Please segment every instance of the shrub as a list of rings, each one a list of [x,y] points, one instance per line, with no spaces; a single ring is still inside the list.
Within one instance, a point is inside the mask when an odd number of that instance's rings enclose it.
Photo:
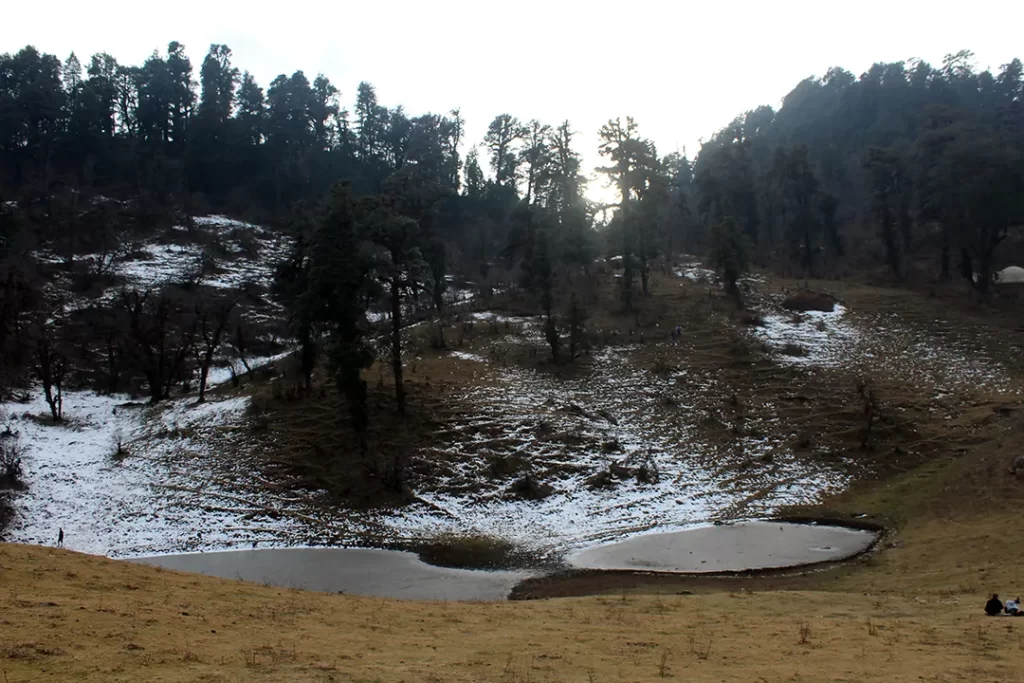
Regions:
[[[765,321],[763,317],[760,313],[753,311],[744,314],[741,319],[742,323],[749,326],[762,327],[765,325]]]
[[[540,500],[550,496],[553,492],[553,488],[548,484],[538,481],[530,474],[527,474],[512,485],[511,491],[519,497],[528,500]]]
[[[0,437],[0,489],[22,489],[26,487],[23,477],[22,452],[17,435],[7,430]]]
[[[712,264],[722,279],[726,293],[733,297],[738,307],[743,308],[741,289],[737,286],[738,279],[749,270],[749,256],[751,249],[746,236],[741,232],[734,219],[726,216],[722,221],[711,228],[711,251],[710,256]]]
[[[659,375],[666,375],[676,371],[677,369],[675,365],[671,363],[663,356],[657,356],[653,362],[650,369],[652,373]]]
[[[14,510],[8,499],[4,493],[0,491],[0,541],[4,541],[4,531],[10,524],[14,516]]]
[[[587,487],[592,490],[602,489],[612,489],[616,484],[616,480],[609,468],[600,470],[585,481]]]
[[[782,305],[786,310],[803,312],[810,311],[833,312],[835,307],[836,302],[835,298],[828,294],[808,291],[802,291],[785,299]]]
[[[525,551],[506,539],[480,534],[459,535],[455,534],[444,534],[419,546],[419,558],[425,562],[438,566],[474,569],[505,569],[538,565],[537,556]]]
[[[806,348],[795,343],[790,342],[784,345],[780,351],[785,355],[795,357],[805,357],[808,353]]]
[[[519,472],[527,467],[526,461],[521,457],[513,455],[507,455],[499,454],[490,459],[488,466],[488,473],[491,477],[498,478],[510,476]]]
[[[111,456],[114,460],[119,462],[127,458],[130,454],[124,434],[122,430],[118,429],[115,433],[112,439],[112,451]]]

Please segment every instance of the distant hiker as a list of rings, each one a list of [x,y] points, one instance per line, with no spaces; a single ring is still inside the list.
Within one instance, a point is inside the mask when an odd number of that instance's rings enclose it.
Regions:
[[[64,532],[62,528],[59,528],[57,547],[63,547],[64,545]]]
[[[1008,614],[1014,616],[1021,614],[1021,610],[1020,605],[1021,601],[1020,597],[1017,597],[1016,600],[1006,600],[1004,611]]]
[[[673,343],[677,343],[681,340],[682,334],[682,329],[681,325],[677,325],[673,330],[671,334],[671,338]]]
[[[996,616],[1002,613],[1004,607],[1002,602],[997,594],[993,594],[992,598],[985,604],[985,611],[988,616]]]

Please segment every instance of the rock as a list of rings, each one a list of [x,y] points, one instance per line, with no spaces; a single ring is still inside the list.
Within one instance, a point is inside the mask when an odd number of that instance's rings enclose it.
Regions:
[[[1012,461],[1009,470],[1011,474],[1018,478],[1024,477],[1024,455],[1017,455]]]

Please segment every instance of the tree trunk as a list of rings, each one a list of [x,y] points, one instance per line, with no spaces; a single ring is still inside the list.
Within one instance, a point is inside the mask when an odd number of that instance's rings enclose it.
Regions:
[[[620,212],[622,221],[623,243],[623,251],[622,255],[623,263],[622,291],[625,313],[630,314],[633,308],[632,303],[633,294],[632,287],[634,274],[630,251],[629,228],[626,214],[629,197],[629,191],[626,178],[628,168],[620,168],[619,186],[622,199],[620,207]]]
[[[900,253],[900,245],[898,237],[896,233],[896,226],[890,211],[885,211],[881,218],[882,237],[886,251],[887,262],[891,270],[897,279],[902,280],[902,275]]]
[[[993,259],[994,248],[984,250],[978,260],[978,269],[976,285],[976,290],[979,301],[986,303],[989,301],[991,288]]]
[[[215,347],[208,346],[202,360],[200,370],[200,375],[198,395],[198,403],[203,403],[205,400],[205,392],[207,384],[207,380]]]
[[[649,284],[649,258],[645,236],[643,231],[640,232],[640,251],[639,257],[640,265],[640,272],[642,288],[642,294],[646,297],[650,295]]]
[[[560,360],[560,339],[554,317],[549,311],[545,321],[545,337],[552,351],[552,360],[557,364]]]
[[[569,351],[569,362],[573,364],[580,343],[581,327],[581,313],[577,296],[574,291],[571,296],[570,310]]]
[[[447,349],[446,341],[444,333],[444,320],[440,317],[437,322],[437,335],[438,345],[440,349]]]
[[[50,409],[53,420],[59,422],[62,416],[61,396],[59,385],[59,380],[56,376],[58,370],[54,366],[56,360],[52,354],[49,342],[44,337],[37,340],[37,372],[43,385],[45,399]],[[55,383],[57,391],[56,396],[54,393]]]
[[[391,353],[392,367],[395,384],[395,395],[399,414],[403,416],[406,414],[406,399],[403,376],[401,337],[402,322],[401,303],[401,275],[398,269],[398,256],[393,253],[393,260],[395,271],[391,279],[391,289],[390,296],[392,327],[391,332]]]
[[[940,257],[940,272],[939,279],[944,282],[950,280],[950,231],[946,222],[943,222],[942,231],[942,239]]]
[[[150,403],[155,404],[160,402],[165,397],[164,392],[164,384],[160,373],[153,369],[146,371],[147,381],[149,385]]]
[[[52,417],[55,422],[61,421],[62,417],[62,401],[59,386],[56,388],[57,392],[55,396],[54,391],[54,385],[50,379],[44,377],[43,383],[45,399],[50,409]]]
[[[812,242],[813,238],[811,232],[811,217],[805,216],[803,255],[804,276],[809,277],[812,271],[813,257],[813,246]]]
[[[107,379],[107,387],[108,393],[116,393],[119,387],[120,381],[120,371],[118,365],[118,355],[111,336],[107,338],[107,362],[108,366]]]
[[[632,285],[633,279],[633,271],[630,257],[627,255],[623,257],[624,271],[622,281],[622,294],[625,312],[628,314],[633,311],[632,301],[633,297]]]
[[[900,204],[899,226],[904,253],[911,254],[913,243],[912,219],[909,210],[909,198],[905,192]]]

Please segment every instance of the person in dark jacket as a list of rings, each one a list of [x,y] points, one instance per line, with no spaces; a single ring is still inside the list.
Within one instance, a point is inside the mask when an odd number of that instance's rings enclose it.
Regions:
[[[992,598],[985,604],[985,611],[988,616],[996,616],[1002,613],[1004,607],[997,594],[993,594]]]

